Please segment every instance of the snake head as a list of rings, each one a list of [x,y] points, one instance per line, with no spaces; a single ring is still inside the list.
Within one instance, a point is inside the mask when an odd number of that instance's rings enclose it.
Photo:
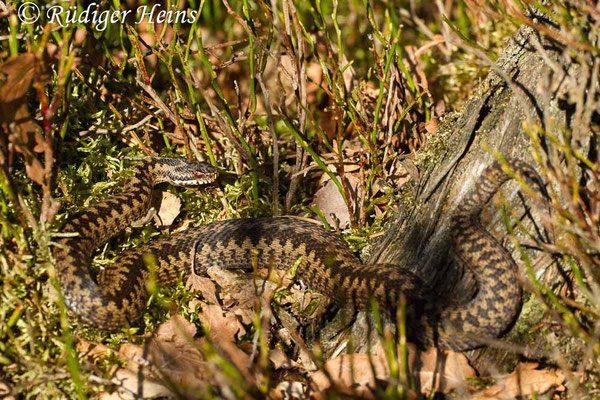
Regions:
[[[166,182],[180,186],[190,186],[206,184],[213,182],[217,176],[217,172],[215,168],[208,163],[180,158],[152,158],[153,165],[154,183]]]

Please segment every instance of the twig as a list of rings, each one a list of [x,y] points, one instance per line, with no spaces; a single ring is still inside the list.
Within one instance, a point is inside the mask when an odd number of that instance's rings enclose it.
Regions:
[[[136,129],[144,125],[151,119],[156,116],[151,114],[146,116],[139,121],[131,125],[126,126],[121,129],[106,129],[102,128],[94,130],[85,130],[78,132],[81,137],[90,133],[103,134],[110,134],[125,133]],[[160,114],[163,110],[157,110],[156,114]]]
[[[152,99],[156,104],[162,111],[176,126],[180,125],[178,120],[174,113],[166,105],[151,86],[146,84],[142,79],[140,79],[141,75],[141,71],[138,66],[137,72],[136,81],[138,85],[144,89],[144,91],[150,95]]]
[[[306,132],[307,106],[306,73],[304,49],[302,34],[302,30],[299,23],[293,2],[288,0],[284,0],[284,4],[289,9],[289,13],[285,13],[287,31],[291,36],[290,28],[289,30],[288,14],[291,14],[294,25],[294,30],[296,34],[298,46],[297,50],[298,54],[297,58],[298,62],[296,73],[299,76],[293,81],[295,85],[295,90],[299,95],[300,106],[298,115],[300,124],[299,129],[302,134]],[[300,175],[297,174],[304,166],[306,162],[306,154],[301,145],[297,141],[296,146],[295,164],[293,168],[288,192],[286,193],[285,206],[288,211],[291,207],[291,204],[298,187],[299,179]]]
[[[275,216],[279,215],[278,203],[279,183],[278,173],[279,169],[279,153],[277,133],[275,131],[271,106],[269,92],[265,86],[262,79],[262,74],[256,74],[256,78],[261,88],[265,103],[265,108],[267,113],[269,130],[270,130],[272,138],[273,164],[272,200],[273,204],[273,215]]]

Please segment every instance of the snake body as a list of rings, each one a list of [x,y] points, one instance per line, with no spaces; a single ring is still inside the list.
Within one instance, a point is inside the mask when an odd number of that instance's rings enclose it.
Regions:
[[[503,248],[479,223],[479,215],[483,207],[502,183],[511,178],[496,161],[479,177],[474,189],[461,200],[452,216],[453,225],[452,234],[454,252],[472,271],[478,283],[477,294],[465,304],[440,310],[428,300],[421,279],[401,266],[388,264],[363,264],[336,235],[310,222],[288,218],[266,218],[229,220],[201,226],[158,239],[124,252],[118,262],[101,271],[95,281],[89,270],[93,251],[133,222],[143,217],[149,211],[152,190],[157,183],[194,184],[212,181],[215,177],[215,170],[207,164],[178,159],[146,158],[134,165],[134,173],[121,192],[86,208],[69,219],[62,231],[69,234],[61,237],[54,252],[59,280],[66,305],[75,316],[86,324],[105,330],[113,330],[137,319],[142,313],[148,297],[146,283],[152,272],[163,285],[173,284],[181,275],[202,274],[211,266],[248,269],[254,264],[286,270],[297,263],[297,275],[313,289],[330,297],[340,304],[350,304],[359,309],[369,307],[371,294],[384,310],[394,310],[403,295],[409,305],[414,302],[414,310],[408,314],[407,326],[418,341],[424,344],[461,350],[477,347],[505,332],[513,322],[520,308],[521,292],[517,280],[517,268],[512,258]],[[529,165],[517,160],[510,160],[508,165],[530,185],[540,187],[537,175]]]

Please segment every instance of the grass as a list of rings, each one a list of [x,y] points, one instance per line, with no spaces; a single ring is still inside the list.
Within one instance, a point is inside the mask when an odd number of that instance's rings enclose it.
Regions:
[[[420,166],[432,159],[420,149],[423,142],[442,146],[444,141],[424,133],[417,128],[459,109],[488,70],[473,48],[495,60],[515,26],[527,23],[568,48],[570,56],[584,64],[592,86],[598,52],[590,5],[552,3],[553,11],[540,7],[566,30],[548,31],[529,18],[503,3],[490,2],[488,8],[471,7],[468,1],[457,1],[446,11],[425,2],[392,4],[376,1],[189,1],[175,4],[200,12],[196,23],[155,26],[110,24],[102,32],[89,25],[52,26],[43,18],[35,24],[21,24],[14,13],[19,3],[9,2],[10,17],[0,19],[0,57],[3,73],[20,81],[20,85],[4,79],[0,101],[3,115],[21,115],[20,119],[1,118],[0,220],[3,232],[0,247],[0,395],[3,383],[22,398],[86,398],[101,390],[118,358],[113,354],[92,365],[78,354],[76,344],[81,338],[117,349],[125,342],[139,343],[143,333],[153,332],[178,307],[196,297],[182,284],[156,292],[143,320],[117,334],[98,333],[69,319],[57,289],[50,248],[61,226],[71,214],[119,190],[135,157],[153,155],[203,158],[219,168],[220,178],[214,186],[200,189],[167,188],[182,199],[182,212],[172,227],[129,229],[100,249],[91,269],[116,260],[121,252],[191,222],[203,224],[221,219],[289,214],[324,218],[310,203],[323,174],[334,182],[349,211],[351,226],[340,234],[356,252],[362,249],[400,199],[393,187],[378,191],[376,182],[390,179],[395,160],[412,153]],[[595,279],[598,264],[597,163],[583,153],[574,137],[591,133],[528,126],[544,176],[559,186],[549,194],[563,237],[549,252],[561,254],[579,297],[569,303],[539,281],[528,262],[533,294],[565,329],[559,331],[567,343],[573,337],[584,342],[584,357],[579,365],[569,365],[555,353],[547,359],[566,370],[590,377],[580,390],[594,390],[598,368],[597,315],[598,291]],[[230,386],[251,389],[256,396],[264,395],[278,383],[267,365],[263,322],[259,317],[248,330],[259,335],[266,380],[255,386],[213,349],[203,349],[225,373]],[[409,385],[403,369],[406,359],[395,354],[398,338],[387,338],[386,354],[396,381],[384,391],[387,396],[406,398]],[[592,126],[593,118],[582,92],[577,126]],[[343,176],[349,171],[358,177],[365,197],[356,199]],[[561,157],[548,157],[536,138],[542,135]],[[120,8],[120,2],[102,2],[103,10]],[[180,307],[185,318],[198,322],[186,307]],[[588,176],[590,184],[581,188],[577,179]],[[566,160],[568,172],[556,163],[558,158]],[[19,56],[14,67],[5,62]],[[209,391],[201,397],[217,396]]]

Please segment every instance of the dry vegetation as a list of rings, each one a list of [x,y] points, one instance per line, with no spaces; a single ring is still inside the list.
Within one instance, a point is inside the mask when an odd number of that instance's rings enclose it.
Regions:
[[[195,24],[113,24],[99,32],[92,23],[60,27],[42,19],[33,24],[22,24],[15,14],[20,2],[0,2],[0,224],[0,398],[281,398],[287,396],[498,399],[511,398],[594,398],[600,389],[600,274],[598,125],[600,61],[600,9],[592,0],[536,2],[538,17],[531,18],[525,2],[468,0],[424,2],[249,0],[181,0],[167,6],[201,11]],[[461,353],[419,350],[403,342],[401,325],[397,336],[378,327],[382,340],[370,354],[353,354],[348,335],[319,331],[334,314],[326,299],[294,281],[294,272],[261,278],[217,269],[171,288],[156,288],[143,319],[115,334],[96,332],[70,319],[59,294],[51,253],[53,241],[65,220],[76,211],[119,190],[135,157],[157,155],[204,159],[219,168],[218,184],[199,189],[165,188],[157,221],[140,228],[128,229],[99,251],[92,270],[115,261],[122,250],[195,224],[231,218],[292,214],[315,219],[339,233],[357,253],[381,230],[406,185],[416,185],[417,165],[428,162],[423,150],[434,148],[438,124],[459,110],[502,51],[506,39],[522,25],[530,25],[580,67],[564,77],[568,91],[560,101],[570,110],[570,121],[535,121],[525,124],[541,174],[549,183],[551,215],[545,223],[554,227],[555,241],[544,248],[561,266],[565,283],[552,289],[542,284],[530,262],[527,289],[539,302],[541,318],[536,330],[552,337],[533,357],[523,347],[516,369],[480,377]],[[135,9],[146,2],[133,0],[125,3],[100,1],[102,10]],[[335,354],[324,354],[319,342],[332,339],[339,345]],[[556,76],[563,76],[561,60],[547,59]],[[540,246],[532,240],[515,246]],[[540,23],[540,14],[553,23]],[[548,97],[554,91],[549,77]]]

